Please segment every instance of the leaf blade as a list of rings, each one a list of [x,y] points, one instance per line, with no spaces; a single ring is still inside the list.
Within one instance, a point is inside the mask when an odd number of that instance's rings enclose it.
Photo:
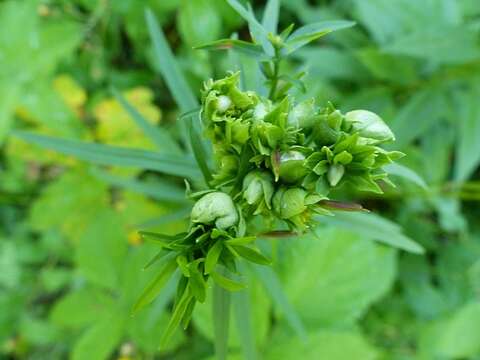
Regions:
[[[181,177],[195,178],[199,173],[194,163],[187,158],[173,155],[164,155],[150,151],[113,146],[95,143],[88,143],[80,141],[63,139],[34,134],[21,131],[16,131],[12,134],[22,139],[43,147],[93,163],[102,165],[132,167],[150,170],[154,170],[168,174]]]

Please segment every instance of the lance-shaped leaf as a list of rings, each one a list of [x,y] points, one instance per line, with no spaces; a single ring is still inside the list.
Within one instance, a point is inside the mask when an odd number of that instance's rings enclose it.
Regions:
[[[231,279],[223,275],[218,272],[215,271],[211,273],[211,276],[216,284],[229,291],[239,291],[245,288],[246,287],[244,284]]]
[[[217,264],[219,258],[222,251],[224,247],[222,241],[223,240],[218,240],[209,250],[206,257],[205,264],[205,271],[204,269],[205,274],[207,274],[211,273]]]
[[[182,297],[180,299],[175,305],[172,316],[169,322],[165,331],[162,336],[160,347],[161,349],[165,347],[169,342],[174,332],[177,328],[186,314],[192,299],[192,296],[189,288],[187,287],[183,293]]]
[[[189,201],[185,197],[184,190],[170,182],[158,180],[150,182],[141,181],[134,178],[127,178],[111,174],[105,171],[95,168],[90,172],[97,178],[111,185],[129,190],[146,195],[156,200],[173,202],[178,203],[186,203]]]
[[[241,245],[227,245],[227,246],[232,252],[233,253],[239,256],[244,258],[249,261],[255,263],[262,265],[267,265],[271,264],[271,260],[266,257],[257,250],[251,247],[249,247]]]
[[[251,8],[246,9],[241,3],[236,0],[227,0],[230,6],[235,9],[239,15],[247,21],[249,28],[250,33],[253,39],[261,44],[263,48],[267,55],[272,56],[274,55],[274,50],[272,45],[268,39],[268,33],[266,29],[261,25],[255,17]]]
[[[148,170],[153,170],[180,177],[197,178],[200,174],[193,160],[188,157],[170,154],[166,155],[144,150],[132,149],[121,147],[63,139],[33,134],[28,132],[16,131],[14,135],[24,140],[46,148],[90,162],[97,164],[104,165],[132,167]]]
[[[262,24],[266,31],[270,33],[276,34],[277,30],[279,14],[280,7],[279,0],[268,0],[267,4],[266,4],[262,19]]]
[[[145,14],[147,25],[153,44],[158,68],[175,100],[182,112],[186,112],[198,107],[198,103],[186,80],[177,64],[174,56],[156,19],[155,16],[151,10],[147,9]]]
[[[423,178],[411,169],[405,166],[398,164],[394,163],[392,164],[388,164],[384,166],[384,170],[389,174],[395,176],[401,177],[419,186],[424,189],[427,189],[428,187]]]
[[[152,302],[158,295],[162,289],[174,272],[176,268],[176,261],[173,257],[174,253],[167,255],[169,257],[169,261],[164,265],[158,274],[149,284],[144,290],[134,305],[132,309],[132,313],[135,313],[145,306]]]
[[[342,20],[334,20],[332,21],[325,21],[309,24],[302,27],[296,30],[287,38],[286,45],[286,53],[288,54],[309,43],[331,32],[351,27],[355,25],[355,22]]]
[[[255,58],[259,60],[264,60],[268,59],[261,46],[257,44],[235,39],[223,39],[215,41],[196,47],[195,49],[199,49],[215,51],[216,50],[232,50],[245,55]]]
[[[212,181],[212,175],[207,162],[208,157],[204,147],[205,140],[204,142],[196,128],[200,126],[200,118],[191,116],[189,120],[189,132],[190,144],[193,151],[194,156],[198,165],[203,175],[204,180],[207,185]],[[196,126],[194,122],[194,118],[199,120]]]

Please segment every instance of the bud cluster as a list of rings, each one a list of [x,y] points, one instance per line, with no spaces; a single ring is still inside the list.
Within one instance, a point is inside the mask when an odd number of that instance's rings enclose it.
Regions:
[[[378,115],[366,110],[356,110],[343,114],[330,104],[323,108],[317,108],[313,99],[298,103],[288,96],[275,103],[252,92],[239,90],[239,73],[234,73],[220,80],[206,82],[203,94],[201,116],[207,137],[212,141],[217,167],[212,185],[218,189],[228,189],[247,217],[251,214],[284,220],[292,229],[302,230],[309,226],[311,215],[315,213],[326,214],[328,210],[326,205],[330,191],[345,184],[354,190],[382,192],[377,182],[381,180],[389,183],[387,174],[381,167],[403,156],[400,152],[383,150],[379,145],[394,140],[394,134]],[[239,189],[235,189],[236,184],[240,184]]]

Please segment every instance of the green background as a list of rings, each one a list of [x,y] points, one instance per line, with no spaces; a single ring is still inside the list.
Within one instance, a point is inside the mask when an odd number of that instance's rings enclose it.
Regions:
[[[186,226],[178,212],[184,197],[181,182],[149,172],[120,168],[109,169],[112,175],[157,180],[171,187],[168,198],[121,186],[84,163],[31,145],[11,135],[12,129],[25,129],[46,135],[148,149],[154,148],[111,94],[110,87],[115,86],[151,122],[167,129],[175,140],[183,136],[174,124],[179,112],[158,70],[144,17],[146,6],[155,13],[195,95],[205,79],[222,77],[232,68],[227,53],[192,50],[194,46],[236,33],[243,39],[249,39],[245,22],[222,0],[65,0],[52,1],[0,0],[0,358],[37,359],[213,359],[213,330],[210,303],[197,307],[189,331],[178,331],[167,349],[157,350],[168,319],[173,282],[154,303],[131,318],[130,307],[156,270],[141,270],[157,248],[142,242],[135,231],[146,226],[172,233]],[[480,170],[480,7],[477,0],[283,0],[280,18],[281,27],[332,19],[356,20],[356,27],[333,33],[299,50],[285,66],[293,72],[301,68],[308,72],[306,95],[298,91],[299,97],[314,97],[321,106],[329,100],[344,112],[358,108],[376,111],[391,126],[398,140],[393,147],[408,154],[401,162],[416,171],[427,184],[427,188],[411,182],[396,178],[397,187],[380,197],[362,193],[348,195],[390,221],[374,217],[371,223],[355,223],[349,217],[330,220],[316,230],[316,236],[275,240],[274,269],[281,281],[280,295],[262,285],[267,274],[258,269],[247,269],[248,290],[233,299],[233,309],[248,303],[258,359],[480,359]],[[402,232],[426,248],[425,255],[413,255],[381,245]],[[302,338],[289,325],[289,313],[274,300],[284,296],[307,330]],[[231,323],[230,359],[243,359],[240,343],[245,331]],[[258,0],[252,4],[260,19],[265,3]],[[160,216],[173,213],[169,221]]]

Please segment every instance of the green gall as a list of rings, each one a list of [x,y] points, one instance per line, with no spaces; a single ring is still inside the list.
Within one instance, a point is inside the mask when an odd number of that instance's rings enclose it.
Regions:
[[[215,224],[218,229],[224,230],[236,225],[239,219],[238,213],[231,197],[225,193],[221,192],[213,192],[205,195],[198,200],[194,205],[191,212],[191,222],[209,225]]]
[[[354,110],[356,111],[351,111],[345,114],[345,119],[346,123],[351,125],[352,130],[358,132],[361,137],[371,139],[370,143],[375,143],[391,141],[395,140],[394,134],[382,119],[376,114],[372,112],[364,110]]]
[[[345,168],[343,165],[339,164],[334,164],[332,165],[331,165],[328,171],[327,176],[329,182],[332,187],[336,186],[339,183],[343,176],[345,172]]]

